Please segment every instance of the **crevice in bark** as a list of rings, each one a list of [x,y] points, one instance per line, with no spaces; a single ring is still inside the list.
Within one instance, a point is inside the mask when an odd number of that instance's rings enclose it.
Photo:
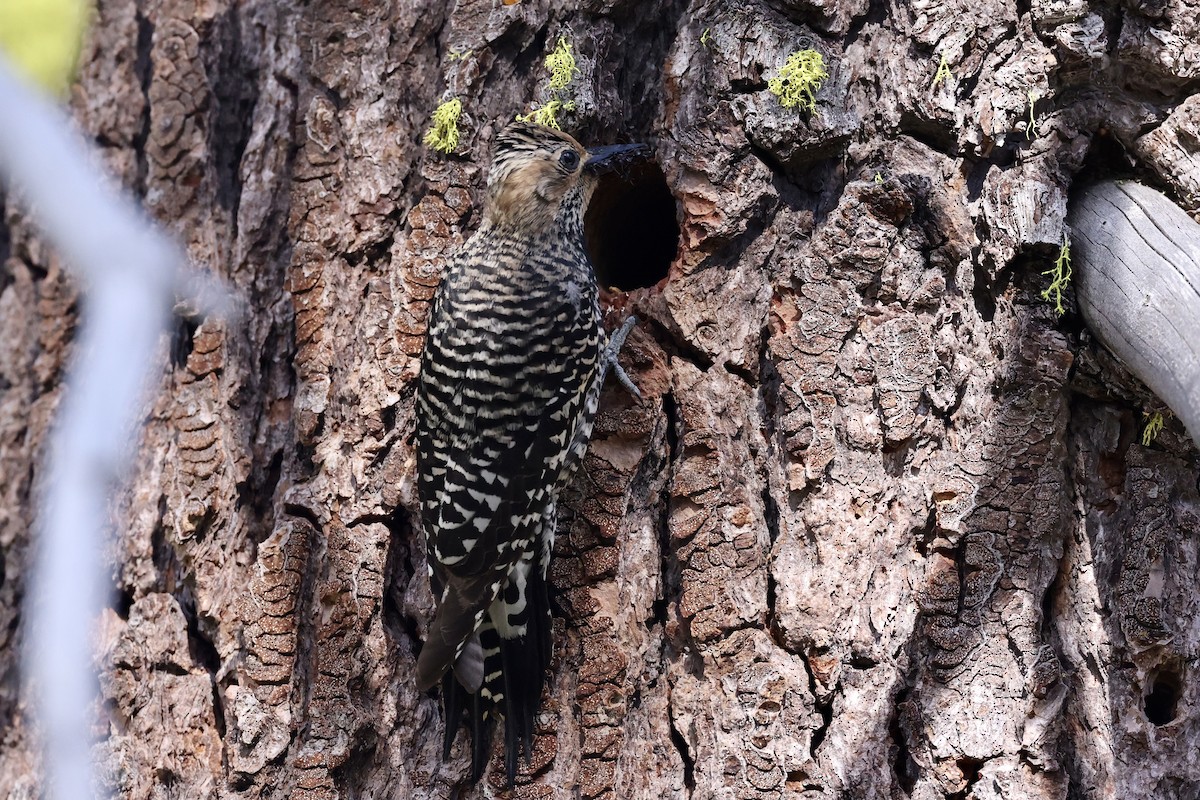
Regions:
[[[671,636],[670,617],[679,617],[678,605],[681,592],[681,569],[672,538],[670,526],[671,503],[669,495],[662,505],[660,520],[660,568],[662,577],[663,597],[653,603],[655,620],[663,625],[663,642],[677,653],[683,650],[684,641],[682,624],[676,629],[676,636]],[[675,398],[668,392],[663,395],[663,412],[665,419],[664,439],[667,451],[663,469],[668,474],[673,474],[681,458],[680,427],[679,414]]]
[[[977,203],[982,195],[988,173],[992,165],[987,159],[974,158],[965,154],[963,162],[966,180],[966,200],[970,203]]]
[[[187,361],[192,352],[194,343],[194,336],[199,327],[199,322],[177,314],[175,320],[176,324],[171,336],[171,345],[170,349],[172,365],[177,369],[182,369],[186,367]]]
[[[868,670],[878,666],[879,662],[875,659],[863,654],[852,654],[846,662],[850,668],[860,670]]]
[[[1058,560],[1058,570],[1054,578],[1043,593],[1041,604],[1041,638],[1045,641],[1049,641],[1054,650],[1057,658],[1062,659],[1061,650],[1053,624],[1055,618],[1054,605],[1068,578],[1066,571],[1066,560],[1065,555]],[[1073,482],[1069,478],[1064,482],[1069,486],[1073,486]]]
[[[177,598],[186,620],[188,649],[193,663],[207,672],[211,688],[211,697],[215,728],[222,740],[226,732],[226,720],[222,694],[218,681],[221,665],[219,653],[211,637],[203,631],[203,627],[197,611],[193,592],[189,587],[183,595]]]
[[[748,151],[773,173],[772,184],[780,200],[772,206],[756,210],[747,227],[748,233],[755,221],[762,220],[762,231],[772,227],[780,202],[792,210],[807,210],[812,212],[817,226],[837,207],[847,184],[847,171],[843,169],[845,146],[838,146],[834,151],[808,154],[810,158],[802,163],[784,163],[772,152],[751,142]],[[746,242],[747,248],[753,239]]]
[[[189,654],[195,664],[214,676],[220,668],[221,662],[219,654],[211,638],[203,632],[201,624],[195,604],[193,591],[188,590],[180,602],[187,624]]]
[[[207,536],[217,519],[217,513],[215,508],[210,507],[206,507],[203,512],[200,518],[196,523],[190,538],[197,542],[202,542]]]
[[[315,531],[319,531],[322,529],[316,513],[311,509],[300,504],[292,503],[286,503],[284,506],[284,513],[290,516],[296,517],[304,520],[311,524]]]
[[[361,267],[375,271],[383,271],[388,263],[390,256],[390,251],[394,243],[396,227],[392,227],[390,231],[382,238],[376,241],[367,243],[362,248],[345,252],[343,256],[349,266],[357,268]],[[386,220],[393,223],[397,214],[393,213]],[[369,284],[363,286],[364,296],[371,288]]]
[[[683,773],[684,786],[687,792],[687,796],[691,797],[695,788],[695,763],[688,746],[687,742],[677,727],[676,720],[672,717],[670,726],[670,737],[672,744],[678,753],[683,764],[684,774]]]
[[[315,458],[316,454],[315,445],[301,441],[296,441],[294,448],[294,458],[290,466],[295,465],[288,473],[301,476],[296,482],[307,482],[316,472]],[[318,424],[318,429],[323,428],[325,415],[321,414],[321,420]],[[290,513],[286,504],[284,513]]]
[[[157,572],[156,589],[173,595],[182,584],[182,568],[174,548],[166,539],[167,501],[164,495],[160,500],[159,506],[160,516],[157,523],[151,533],[151,547],[152,561]]]
[[[725,361],[722,366],[726,371],[742,380],[748,385],[752,387],[758,383],[758,377],[752,368],[738,365],[730,361]]]
[[[507,80],[514,80],[528,87],[527,91],[531,94],[538,80],[531,77],[543,61],[548,37],[548,21],[542,22],[536,30],[531,29],[529,25],[523,18],[507,26],[500,35],[488,45],[497,62],[511,63],[511,74],[503,75],[497,70],[489,70],[484,78],[483,88],[479,95],[485,96]],[[446,44],[439,38],[439,51],[444,52]],[[532,33],[530,41],[526,45],[524,38]]]
[[[48,270],[46,266],[30,258],[27,247],[20,249],[18,257],[22,259],[22,263],[29,271],[33,282],[43,285],[48,275]],[[73,302],[70,312],[70,319],[69,324],[73,327],[75,323],[75,305]],[[48,391],[53,387],[46,383],[44,391]]]
[[[220,739],[224,740],[227,730],[227,725],[222,692],[221,687],[216,674],[211,674],[212,705],[214,718],[214,726]]]
[[[908,737],[902,723],[902,708],[909,698],[909,688],[903,688],[896,696],[892,705],[892,711],[889,721],[888,730],[894,752],[891,762],[895,779],[906,796],[911,796],[920,774],[920,768],[913,757],[908,745]]]
[[[270,523],[263,518],[272,510],[275,492],[281,477],[283,456],[282,451],[276,450],[271,456],[265,467],[259,466],[262,461],[257,461],[256,468],[252,470],[248,480],[238,484],[238,508],[249,507],[260,521]],[[249,531],[256,539],[257,544],[262,542],[270,533],[273,526],[268,523],[249,527]]]
[[[779,423],[781,404],[781,378],[770,351],[771,331],[769,325],[764,325],[760,331],[757,395],[760,415],[763,427],[762,434],[767,447],[760,457],[766,466],[763,476],[764,513],[770,535],[772,551],[781,532],[781,509],[774,492],[782,492],[782,487],[772,480],[772,476],[781,474],[786,468],[786,448],[780,438]],[[773,618],[775,606],[773,600],[776,589],[773,571],[768,568],[768,594],[773,599],[768,602],[768,619],[773,635],[775,635]]]
[[[127,587],[119,587],[118,585],[112,608],[119,618],[127,622],[129,618],[130,611],[135,599],[133,591]],[[4,559],[0,557],[0,571],[3,567]]]
[[[622,105],[621,123],[624,129],[636,132],[650,131],[657,127],[667,97],[662,79],[663,67],[680,28],[680,21],[689,4],[687,0],[664,0],[661,5],[650,3],[632,3],[632,12],[625,17],[614,19],[613,39],[615,46],[609,54],[616,80],[615,96]],[[648,69],[647,64],[655,65]]]
[[[1048,322],[1063,333],[1074,338],[1083,330],[1082,315],[1078,313],[1075,287],[1069,283],[1063,295],[1064,314],[1059,316],[1054,312],[1053,303],[1042,298],[1041,294],[1049,284],[1050,277],[1041,274],[1054,263],[1059,251],[1057,246],[1039,245],[1027,248],[1016,256],[997,278],[1006,278],[1020,289],[1023,301],[1037,314],[1044,315]]]
[[[408,517],[401,505],[393,514],[383,514],[371,513],[358,516],[345,523],[348,529],[367,524],[380,524],[387,528],[391,536],[397,536],[406,537],[409,531]]]
[[[395,404],[382,407],[380,410],[381,423],[385,434],[390,433],[396,428],[398,408]]]
[[[1088,187],[1105,180],[1134,180],[1152,187],[1171,198],[1184,209],[1190,205],[1184,199],[1177,197],[1174,187],[1164,181],[1160,175],[1140,161],[1117,136],[1099,132],[1091,136],[1086,154],[1080,167],[1073,177],[1070,188],[1070,202],[1074,204]]]
[[[427,43],[433,47],[433,53],[431,59],[435,64],[442,64],[446,59],[447,53],[446,33],[449,29],[449,9],[436,23],[436,29],[429,33]],[[389,60],[393,63],[397,63],[403,60],[401,53],[397,48],[408,43],[401,38],[397,38],[395,29],[389,28],[389,35],[388,48]],[[439,69],[438,73],[440,85],[443,75]]]
[[[414,520],[401,505],[390,515],[381,521],[389,530],[389,542],[383,575],[384,589],[381,613],[384,627],[395,641],[404,642],[414,659],[419,654],[421,638],[417,620],[404,612],[404,595],[408,585],[419,571],[414,563],[417,557],[412,545],[418,533],[415,529]]]
[[[963,756],[957,759],[955,763],[966,783],[964,788],[960,791],[947,795],[946,800],[966,800],[970,797],[972,788],[979,780],[981,775],[981,769],[985,762],[969,756]]]
[[[775,611],[775,600],[778,595],[775,578],[774,561],[775,546],[779,539],[781,528],[781,511],[774,494],[779,488],[771,478],[778,473],[775,460],[782,451],[778,438],[779,402],[779,373],[770,357],[770,332],[767,326],[763,326],[758,347],[758,382],[757,389],[758,409],[762,418],[762,437],[766,445],[763,452],[757,453],[762,485],[762,504],[763,522],[767,524],[768,545],[767,572],[767,631],[780,648],[787,650]]]
[[[255,107],[258,101],[259,76],[257,67],[244,47],[240,4],[234,3],[219,22],[220,33],[216,35],[218,52],[214,64],[216,78],[212,87],[213,103],[213,164],[216,175],[215,200],[218,205],[230,211],[231,241],[236,241],[238,233],[238,214],[241,198],[240,164],[251,134]]]
[[[958,102],[965,102],[974,95],[975,90],[978,85],[981,75],[979,71],[963,74],[955,91],[955,100]]]
[[[374,776],[374,762],[379,742],[379,738],[373,729],[367,726],[360,730],[349,748],[349,752],[344,762],[330,771],[335,785],[345,788],[341,796],[348,798],[364,798],[371,797],[371,781]]]
[[[1115,58],[1118,53],[1121,36],[1125,21],[1125,11],[1121,9],[1114,9],[1104,15],[1105,28],[1108,36],[1106,54],[1116,62]]]
[[[706,266],[712,266],[735,264],[754,242],[773,222],[778,209],[778,203],[766,208],[764,203],[762,208],[755,211],[747,223],[744,231],[730,239],[719,247],[702,263]]]
[[[984,323],[991,323],[995,316],[997,306],[992,282],[978,255],[973,258],[974,281],[971,294],[977,312]]]
[[[177,784],[180,784],[180,776],[176,772],[165,766],[158,766],[154,771],[154,775],[157,785],[163,789],[167,796],[175,795],[178,791]]]
[[[251,377],[252,385],[262,391],[275,391],[284,396],[294,397],[297,385],[295,359],[294,321],[290,305],[281,313],[271,317],[260,345],[251,340],[247,342],[251,350],[257,348],[258,368]],[[277,430],[272,430],[278,423],[271,419],[269,402],[261,405],[255,419],[256,441],[274,441],[279,438]],[[262,290],[266,305],[278,303],[281,295],[284,269],[270,271],[272,284]],[[262,463],[266,453],[256,453],[255,463]],[[281,253],[276,263],[286,264],[288,257]],[[278,480],[270,484],[272,489],[272,509],[274,489]],[[286,216],[286,209],[278,213]]]
[[[887,4],[882,0],[869,0],[868,6],[865,12],[852,18],[846,34],[841,39],[840,45],[844,54],[851,46],[859,41],[865,28],[869,24],[881,25],[887,18]]]
[[[814,708],[820,715],[822,720],[819,726],[813,731],[810,743],[810,755],[815,758],[818,750],[823,742],[827,734],[832,721],[833,714],[831,702],[814,701]]]
[[[768,474],[759,474],[763,484],[761,495],[763,506],[763,515],[769,538],[767,553],[773,554],[781,531],[781,511],[772,491],[773,488]],[[777,582],[771,559],[768,557],[766,568],[767,586],[767,606],[765,623],[766,629],[776,644],[785,650],[783,633],[779,628],[776,612]],[[771,464],[773,446],[769,444],[767,453],[762,454],[760,463]],[[773,441],[772,431],[773,425],[768,421],[764,434],[769,442]],[[773,419],[764,415],[764,420]],[[766,393],[762,391],[760,396]]]
[[[300,570],[301,580],[296,594],[295,611],[295,643],[294,676],[291,682],[291,706],[295,711],[289,748],[308,739],[311,722],[311,704],[315,681],[318,626],[322,616],[317,590],[328,549],[328,542],[314,512],[300,505],[288,504],[284,512],[299,519],[298,528],[308,527],[309,531],[297,532],[310,538],[306,562]]]
[[[970,571],[967,561],[967,547],[969,534],[964,534],[959,539],[954,549],[942,554],[952,559],[957,569],[958,586],[957,603],[955,615],[955,620],[961,622],[963,614],[966,608],[966,602],[968,587],[968,579]],[[1018,663],[1020,663],[1018,652]]]
[[[908,136],[936,152],[954,156],[958,155],[958,141],[956,132],[936,120],[917,114],[915,110],[908,110],[901,117],[899,125],[900,133]]]
[[[809,748],[810,756],[815,758],[818,749],[825,739],[832,721],[832,695],[824,700],[819,699],[819,695],[815,673],[807,655],[802,655],[801,659],[807,673],[809,694],[813,699],[813,706],[821,718],[821,722],[817,728],[813,730],[810,740]]]
[[[956,428],[955,417],[961,407],[967,391],[965,383],[960,383],[955,388],[953,397],[948,405],[943,410],[926,394],[921,395],[932,415],[937,416],[944,424],[947,435]],[[937,369],[937,378],[940,379],[946,372],[946,366],[940,365]]]
[[[143,197],[146,193],[149,168],[145,146],[150,132],[150,111],[149,90],[153,75],[153,64],[150,56],[155,28],[153,21],[139,10],[136,14],[137,34],[135,72],[139,79],[143,102],[141,127],[133,139],[132,149],[137,161],[136,176],[133,189]]]
[[[184,617],[188,651],[192,664],[208,673],[215,727],[222,739],[227,731],[223,702],[217,679],[221,666],[219,653],[210,635],[205,632],[197,610],[193,585],[195,578],[180,560],[174,544],[167,540],[166,531],[167,500],[163,495],[159,504],[160,519],[150,537],[153,561],[158,572],[157,589],[174,597]],[[214,520],[215,515],[210,509],[197,526],[194,538],[199,539]],[[135,598],[130,590],[122,593],[122,602],[128,598],[122,618],[127,619]],[[170,670],[175,664],[155,665]],[[179,669],[177,674],[186,675],[186,670]]]
[[[908,229],[914,229],[920,233],[920,240],[916,245],[927,263],[938,264],[936,256],[939,250],[951,243],[947,232],[941,229],[929,200],[934,193],[933,182],[929,177],[910,173],[903,173],[896,178],[907,191],[913,205],[913,210],[897,232],[898,237],[903,237]],[[943,268],[948,292],[954,289],[954,270],[948,259]],[[936,308],[936,304],[931,304],[931,308]]]
[[[1030,660],[1010,631],[1005,631],[1004,638],[1007,647],[1013,659],[1013,663],[1024,665]]]
[[[729,86],[730,94],[734,95],[745,94],[752,94],[763,91],[767,88],[767,81],[760,79],[754,79],[734,78],[730,80]]]

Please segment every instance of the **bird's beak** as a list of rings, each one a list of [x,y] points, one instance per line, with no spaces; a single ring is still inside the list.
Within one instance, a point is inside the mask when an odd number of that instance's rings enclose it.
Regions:
[[[602,174],[648,158],[651,153],[649,146],[641,143],[613,145],[593,148],[587,150],[587,159],[584,165],[584,170],[594,174]]]

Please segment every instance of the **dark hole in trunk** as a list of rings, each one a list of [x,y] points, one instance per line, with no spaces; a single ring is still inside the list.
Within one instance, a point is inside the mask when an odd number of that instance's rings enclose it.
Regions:
[[[664,279],[677,252],[680,234],[676,214],[676,204],[660,167],[654,162],[645,162],[621,171],[602,176],[593,196],[585,218],[585,234],[589,255],[594,265],[598,286],[626,291],[654,286]]]

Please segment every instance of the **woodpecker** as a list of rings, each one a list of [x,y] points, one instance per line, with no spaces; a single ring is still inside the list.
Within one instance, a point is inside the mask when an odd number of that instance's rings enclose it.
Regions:
[[[484,222],[453,259],[434,299],[417,387],[416,455],[420,509],[436,611],[417,661],[417,685],[423,692],[441,681],[445,723],[442,758],[448,758],[457,730],[466,718],[472,749],[472,781],[480,779],[489,756],[496,718],[504,717],[505,763],[509,786],[514,782],[520,749],[530,757],[534,722],[552,652],[552,622],[547,580],[555,529],[557,499],[586,452],[603,382],[609,368],[634,395],[638,392],[615,359],[635,319],[631,317],[610,339],[602,327],[596,282],[584,242],[584,213],[600,174],[649,155],[645,144],[617,145],[586,150],[569,134],[517,121],[499,132],[489,176]]]

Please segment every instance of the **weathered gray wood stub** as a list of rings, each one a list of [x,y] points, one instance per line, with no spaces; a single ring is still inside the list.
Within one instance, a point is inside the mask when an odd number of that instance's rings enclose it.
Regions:
[[[1182,419],[1193,439],[1200,447],[1200,226],[1163,194],[1132,181],[1104,181],[1086,189],[1071,209],[1072,253],[1077,271],[1078,300],[1084,317],[1094,334]]]

